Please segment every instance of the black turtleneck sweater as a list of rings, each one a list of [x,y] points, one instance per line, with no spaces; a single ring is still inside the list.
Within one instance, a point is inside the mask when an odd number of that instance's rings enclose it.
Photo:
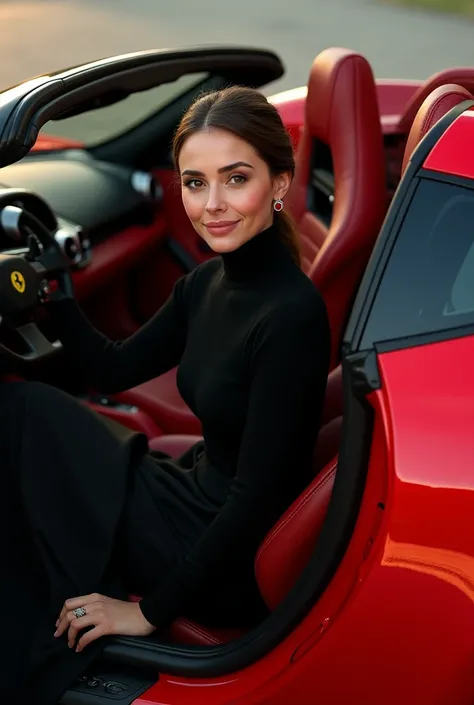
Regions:
[[[330,353],[330,334],[325,306],[319,292],[295,263],[272,226],[235,251],[208,261],[177,282],[169,299],[146,325],[124,342],[111,342],[93,328],[76,306],[68,306],[67,314],[61,315],[59,336],[95,386],[104,393],[116,393],[149,380],[178,365],[178,386],[183,399],[202,422],[205,450],[194,475],[196,483],[222,508],[189,553],[140,604],[145,617],[157,627],[175,619],[201,579],[217,570],[226,557],[253,554],[262,538],[308,482],[311,458],[323,405]]]

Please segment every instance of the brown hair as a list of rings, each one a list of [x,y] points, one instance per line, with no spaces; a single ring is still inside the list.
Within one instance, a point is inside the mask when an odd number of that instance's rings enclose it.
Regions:
[[[258,91],[247,87],[233,86],[221,90],[205,93],[198,97],[185,113],[176,131],[173,141],[173,159],[177,169],[179,154],[187,138],[203,129],[214,128],[228,131],[249,143],[266,163],[273,177],[288,171],[293,178],[295,167],[294,155],[291,140],[275,107]],[[274,222],[280,239],[289,249],[296,262],[300,265],[300,246],[298,233],[291,217],[287,212],[275,212]]]

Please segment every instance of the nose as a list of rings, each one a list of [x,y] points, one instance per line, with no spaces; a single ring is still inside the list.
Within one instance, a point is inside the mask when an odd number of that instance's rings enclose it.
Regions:
[[[226,210],[226,205],[223,191],[220,186],[220,184],[210,185],[208,200],[206,206],[206,210],[210,213],[221,212]]]

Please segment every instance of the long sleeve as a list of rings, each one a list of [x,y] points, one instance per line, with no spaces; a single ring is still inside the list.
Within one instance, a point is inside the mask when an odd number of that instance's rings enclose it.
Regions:
[[[193,549],[171,574],[167,575],[153,592],[142,598],[141,608],[147,620],[156,626],[160,626],[176,617],[208,570],[217,568],[225,556],[236,555],[256,537],[260,540],[278,518],[290,495],[292,500],[306,482],[308,466],[315,441],[323,404],[329,363],[330,337],[325,307],[317,300],[314,309],[305,311],[290,305],[271,320],[267,319],[255,333],[252,345],[250,396],[244,432],[239,454],[237,471],[225,504]]]
[[[148,322],[130,337],[122,341],[111,341],[94,327],[76,303],[69,300],[56,304],[55,319],[57,333],[69,357],[85,375],[88,382],[104,393],[117,393],[144,382],[165,372],[178,364],[184,349],[187,330],[189,299],[189,293],[191,274],[178,280],[168,300]]]

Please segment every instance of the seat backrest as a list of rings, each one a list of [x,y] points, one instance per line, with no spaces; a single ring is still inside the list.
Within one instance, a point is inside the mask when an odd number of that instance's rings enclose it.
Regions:
[[[302,240],[302,266],[320,290],[326,301],[331,325],[333,350],[332,367],[337,363],[341,338],[350,305],[382,223],[387,207],[387,192],[382,131],[375,82],[371,67],[363,56],[347,49],[331,48],[318,55],[313,63],[309,78],[303,130],[296,157],[296,172],[287,200],[289,209],[295,219]]]
[[[437,122],[453,108],[467,100],[474,100],[474,98],[468,90],[458,85],[452,84],[448,84],[439,87],[432,91],[424,100],[414,118],[408,137],[405,149],[402,168],[402,176],[407,167],[414,151],[424,137]]]
[[[474,93],[474,68],[453,67],[434,74],[427,79],[414,94],[408,102],[401,116],[397,127],[397,131],[408,134],[419,110],[422,104],[425,100],[433,91],[442,86],[449,84],[454,84]]]
[[[313,462],[315,477],[309,486],[288,509],[265,538],[258,550],[255,561],[255,573],[261,594],[268,608],[272,611],[281,602],[295,583],[308,562],[321,530],[328,508],[337,467],[337,455],[339,448],[342,426],[342,371],[339,366],[330,375],[328,379],[324,417],[319,434]]]

